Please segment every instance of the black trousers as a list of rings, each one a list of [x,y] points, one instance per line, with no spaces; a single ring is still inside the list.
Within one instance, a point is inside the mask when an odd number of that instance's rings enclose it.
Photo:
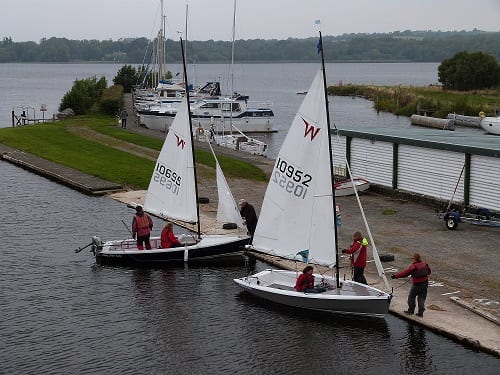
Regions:
[[[408,307],[409,307],[408,311],[412,313],[415,311],[416,304],[415,299],[417,299],[418,305],[418,313],[423,314],[425,307],[425,302],[427,295],[428,281],[417,284],[413,284],[408,296]]]
[[[360,283],[367,285],[367,281],[364,275],[364,268],[354,266],[354,271],[353,280]]]

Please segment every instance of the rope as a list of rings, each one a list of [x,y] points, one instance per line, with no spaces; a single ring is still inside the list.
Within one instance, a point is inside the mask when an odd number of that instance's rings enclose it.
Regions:
[[[352,182],[353,190],[355,194],[356,198],[362,217],[368,235],[370,240],[370,244],[371,244],[375,252],[378,254],[375,243],[373,238],[362,206],[359,197],[353,178],[350,166],[346,157],[345,159],[346,165],[348,172],[348,174]],[[383,280],[387,290],[387,291],[391,290],[389,284],[382,267],[380,263],[380,259],[375,259],[376,267],[379,275]],[[339,144],[341,144],[339,132],[334,122],[333,125],[336,131],[336,136]]]
[[[397,287],[393,288],[395,290],[400,288],[408,283],[411,279],[412,278],[407,278],[407,280]]]

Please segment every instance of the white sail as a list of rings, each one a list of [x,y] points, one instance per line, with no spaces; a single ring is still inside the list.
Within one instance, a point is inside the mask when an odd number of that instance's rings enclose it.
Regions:
[[[194,169],[187,102],[184,97],[167,135],[155,166],[146,196],[144,210],[158,216],[190,222],[197,222],[197,212]]]
[[[221,168],[217,160],[216,161],[216,174],[218,193],[218,202],[217,215],[216,217],[219,222],[228,223],[234,223],[240,228],[244,228],[241,216],[233,196],[230,190]]]
[[[299,251],[309,250],[309,262],[318,264],[335,265],[335,240],[333,198],[333,189],[330,170],[329,137],[325,106],[322,72],[319,70],[292,124],[279,153],[267,188],[253,242],[254,248],[259,251],[288,258],[294,258]]]

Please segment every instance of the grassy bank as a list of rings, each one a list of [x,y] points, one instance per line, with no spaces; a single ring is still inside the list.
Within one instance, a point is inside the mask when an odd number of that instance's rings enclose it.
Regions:
[[[331,86],[327,88],[330,95],[362,97],[373,101],[375,109],[389,112],[399,115],[411,116],[413,114],[423,114],[423,112],[430,116],[444,118],[450,113],[471,116],[477,116],[482,111],[490,115],[495,115],[495,109],[500,107],[500,89],[496,90],[473,91],[467,92],[446,91],[439,87],[432,86],[426,87],[388,86],[379,86],[353,85]]]
[[[0,142],[11,147],[15,148],[104,179],[113,182],[139,189],[144,189],[148,186],[154,166],[156,156],[161,149],[163,140],[123,130],[117,127],[115,117],[98,115],[91,116],[78,116],[59,122],[0,129]],[[219,161],[227,178],[243,178],[260,181],[265,181],[269,178],[257,167],[247,162],[220,156]],[[197,164],[204,165],[211,169],[216,167],[211,153],[201,150],[196,150]]]

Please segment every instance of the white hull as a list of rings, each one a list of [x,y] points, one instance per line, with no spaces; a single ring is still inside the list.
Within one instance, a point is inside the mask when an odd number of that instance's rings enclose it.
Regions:
[[[336,280],[332,277],[314,274],[316,281],[330,285],[324,293],[307,293],[295,291],[294,286],[299,273],[294,271],[274,270],[266,270],[251,276],[233,280],[244,290],[256,296],[274,302],[298,308],[331,312],[336,313],[382,317],[388,312],[391,296],[375,288],[349,280],[342,281],[340,289],[335,288]]]
[[[144,125],[147,129],[157,130],[167,132],[172,122],[173,118],[162,116],[143,114],[139,114],[139,118],[140,124]]]
[[[346,196],[355,194],[354,191],[354,186],[357,192],[361,192],[365,191],[369,189],[370,185],[369,181],[361,178],[354,178],[354,185],[352,180],[347,180],[338,182],[334,184],[335,194],[336,197],[342,196]]]
[[[193,115],[192,119],[194,128],[200,128],[208,129],[214,123],[218,133],[229,133],[234,131],[232,124],[242,132],[245,133],[271,133],[276,131],[273,127],[273,122],[272,118],[267,118],[263,117],[259,118],[253,117],[233,118],[232,123],[230,118],[225,119],[217,118],[209,118],[197,117]],[[167,132],[176,114],[163,115],[147,114],[139,113],[140,123],[149,129],[158,130]]]
[[[480,124],[482,128],[486,131],[491,134],[500,135],[500,117],[484,117],[483,119],[482,117]]]

